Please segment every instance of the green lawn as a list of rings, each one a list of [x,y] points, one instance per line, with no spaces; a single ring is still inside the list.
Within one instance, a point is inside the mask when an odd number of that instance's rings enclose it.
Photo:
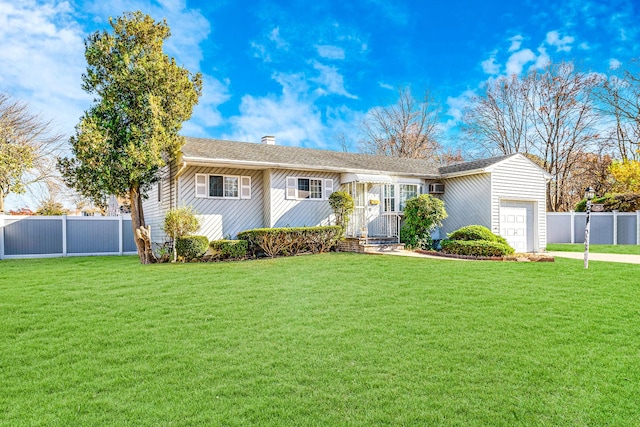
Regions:
[[[608,245],[596,244],[589,246],[589,251],[595,253],[627,254],[640,255],[640,245]],[[585,249],[584,244],[547,244],[547,251],[574,252],[584,252]]]
[[[473,262],[349,254],[326,254],[247,262],[142,266],[132,257],[99,257],[1,261],[0,271],[0,425],[112,426],[217,425],[242,426],[427,425],[498,426],[565,425],[569,426],[640,425],[640,299],[639,266],[594,262],[584,271],[581,261],[560,259],[553,263]]]

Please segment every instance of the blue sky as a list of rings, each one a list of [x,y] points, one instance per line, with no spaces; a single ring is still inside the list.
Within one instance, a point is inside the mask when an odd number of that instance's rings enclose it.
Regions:
[[[415,95],[428,88],[439,99],[444,114],[442,127],[453,145],[460,114],[472,94],[487,80],[545,65],[549,61],[572,60],[588,71],[603,73],[617,72],[640,54],[639,4],[631,0],[529,1],[397,1],[379,0],[341,1],[303,1],[67,0],[0,0],[0,90],[30,104],[33,111],[50,120],[64,134],[69,136],[82,113],[91,103],[91,98],[80,89],[80,77],[85,68],[83,39],[92,31],[108,28],[108,16],[118,16],[125,11],[140,10],[157,19],[166,18],[173,34],[165,50],[190,70],[204,73],[204,93],[192,119],[183,127],[184,135],[259,142],[261,135],[275,135],[278,144],[340,149],[335,136],[343,132],[355,151],[358,139],[357,124],[370,108],[394,103],[398,86],[409,85]]]

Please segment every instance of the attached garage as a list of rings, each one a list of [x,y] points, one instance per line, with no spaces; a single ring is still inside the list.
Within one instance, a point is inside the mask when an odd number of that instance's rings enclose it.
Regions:
[[[535,202],[509,201],[501,201],[500,206],[500,233],[517,252],[534,252],[536,247],[535,236],[535,224],[534,220],[535,212]]]
[[[443,167],[439,169],[444,179],[444,189],[443,199],[449,216],[443,223],[443,233],[449,233],[465,225],[482,225],[488,228],[494,233],[503,236],[517,252],[543,252],[546,248],[546,184],[550,178],[549,174],[521,153],[469,162]]]

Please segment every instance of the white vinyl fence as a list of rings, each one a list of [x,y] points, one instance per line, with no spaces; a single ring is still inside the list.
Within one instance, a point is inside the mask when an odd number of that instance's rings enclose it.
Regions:
[[[57,257],[99,255],[128,255],[137,253],[129,216],[107,217],[64,216],[14,216],[0,215],[0,259]]]
[[[590,218],[590,244],[627,244],[640,245],[640,211],[626,213],[615,212],[592,212]],[[584,243],[586,216],[584,212],[573,212],[547,213],[547,243]]]

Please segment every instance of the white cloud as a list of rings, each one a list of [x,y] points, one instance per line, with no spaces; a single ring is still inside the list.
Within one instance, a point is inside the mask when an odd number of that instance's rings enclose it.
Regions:
[[[511,52],[520,50],[521,45],[523,40],[523,36],[521,35],[516,35],[512,37],[508,40],[512,43],[511,44],[508,51]]]
[[[498,63],[497,62],[496,57],[497,51],[494,51],[489,58],[484,61],[482,61],[481,65],[484,72],[485,73],[491,75],[495,75],[499,73],[500,71],[500,67]]]
[[[575,38],[567,35],[563,36],[565,37],[561,37],[558,31],[554,30],[547,33],[546,38],[546,43],[551,46],[555,47],[557,52],[567,52],[571,51],[572,46],[570,45],[574,42]]]
[[[395,90],[395,87],[387,83],[382,82],[378,82],[379,87],[390,90]]]
[[[546,50],[546,48],[541,46],[537,49],[539,54],[537,58],[534,66],[539,69],[543,68],[547,66],[551,63],[551,59]]]
[[[618,60],[614,58],[610,58],[612,59],[609,59],[609,69],[612,70],[616,70],[622,65],[621,61]]]
[[[66,134],[71,134],[83,110],[83,106],[89,103],[91,98],[81,90],[81,75],[85,68],[83,40],[85,36],[82,29],[75,23],[68,2],[58,3],[48,2],[41,4],[31,1],[12,3],[0,0],[0,63],[4,64],[0,78],[0,91],[7,93],[17,100],[28,102],[34,113],[42,114],[43,118],[53,120],[53,124]]]
[[[314,104],[312,99],[308,99],[306,95],[308,88],[303,75],[277,73],[272,77],[282,85],[282,94],[278,96],[272,95],[261,97],[246,95],[242,97],[240,108],[240,115],[231,117],[229,121],[234,130],[224,138],[257,143],[263,135],[276,135],[276,143],[284,145],[303,145],[308,144],[319,147],[325,146],[326,142],[323,138],[324,134],[321,112]]]
[[[94,14],[96,22],[100,23],[100,27],[106,29],[108,25],[108,16],[117,17],[122,15],[124,11],[131,11],[140,10],[148,14],[158,22],[165,17],[171,30],[171,37],[167,39],[165,45],[167,53],[174,57],[179,64],[192,71],[199,70],[203,55],[200,43],[209,37],[210,25],[206,18],[197,10],[188,8],[185,0],[162,0],[157,3],[151,0],[91,0],[82,5],[82,11]]]
[[[324,65],[316,61],[317,62],[313,62],[313,68],[319,72],[318,76],[309,80],[316,83],[320,86],[316,91],[320,95],[329,95],[333,94],[342,96],[353,99],[357,99],[357,97],[347,92],[344,86],[344,78],[338,71],[336,67]]]
[[[591,48],[591,47],[587,42],[583,42],[578,45],[578,47],[579,49],[584,50],[590,50]]]
[[[522,71],[523,67],[528,63],[536,60],[537,58],[535,54],[529,49],[524,49],[519,51],[512,54],[507,61],[506,66],[506,75],[519,75]]]
[[[288,50],[289,44],[281,37],[280,32],[280,28],[278,27],[274,27],[276,28],[273,28],[268,37],[268,39],[272,41],[278,49]]]
[[[218,108],[222,104],[230,99],[230,95],[228,89],[229,81],[223,82],[209,75],[203,75],[203,92],[198,105],[194,107],[192,118],[184,124],[182,134],[190,136],[195,136],[204,137],[208,136],[206,128],[218,126],[223,123],[223,118]]]
[[[345,53],[344,49],[336,46],[328,45],[320,45],[316,47],[319,55],[324,58],[329,59],[338,59],[340,60],[345,59]]]

